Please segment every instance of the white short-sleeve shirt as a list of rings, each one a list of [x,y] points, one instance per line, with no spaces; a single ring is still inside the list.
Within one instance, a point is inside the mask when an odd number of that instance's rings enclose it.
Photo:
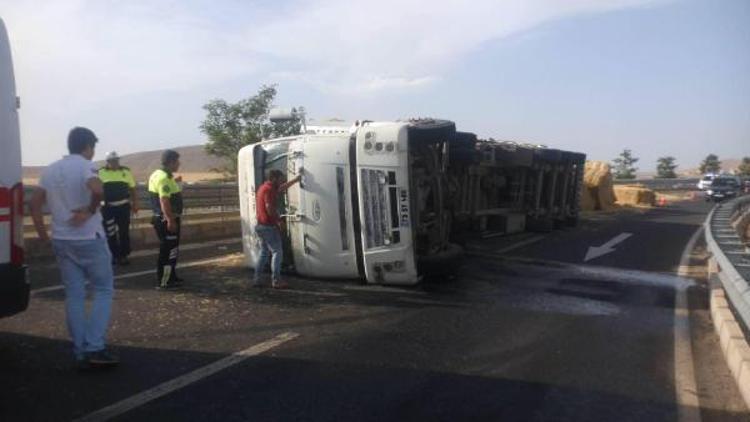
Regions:
[[[90,205],[92,193],[87,186],[87,181],[92,178],[98,178],[98,170],[94,163],[77,154],[71,154],[49,165],[43,172],[39,182],[40,186],[46,193],[46,200],[52,219],[52,238],[62,240],[86,240],[104,236],[101,213],[96,213],[80,226],[75,226],[70,223],[74,210],[86,208]]]

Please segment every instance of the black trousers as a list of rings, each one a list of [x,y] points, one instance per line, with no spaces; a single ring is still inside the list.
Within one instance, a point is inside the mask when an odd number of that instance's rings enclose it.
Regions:
[[[176,272],[176,266],[179,254],[179,248],[181,221],[180,217],[176,217],[176,233],[168,232],[166,220],[159,216],[152,217],[152,224],[159,239],[160,243],[157,264],[157,284],[164,286],[175,281],[177,277]]]
[[[131,251],[129,232],[131,219],[131,208],[130,203],[118,206],[110,206],[106,205],[102,207],[103,223],[109,247],[114,259],[127,257]]]

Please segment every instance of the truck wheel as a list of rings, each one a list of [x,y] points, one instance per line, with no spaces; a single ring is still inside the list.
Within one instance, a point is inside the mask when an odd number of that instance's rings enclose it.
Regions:
[[[413,121],[408,130],[409,139],[413,142],[422,143],[430,143],[446,141],[454,137],[456,131],[455,122],[444,120],[438,120],[426,119]]]
[[[418,270],[421,275],[430,276],[439,276],[452,274],[458,267],[459,262],[463,256],[463,247],[453,243],[448,243],[447,247],[443,251],[427,256],[418,258]]]

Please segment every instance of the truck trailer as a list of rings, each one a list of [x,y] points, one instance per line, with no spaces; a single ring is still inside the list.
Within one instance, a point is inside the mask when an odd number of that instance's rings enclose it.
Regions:
[[[413,119],[393,122],[356,121],[351,127],[308,127],[299,135],[264,141],[244,147],[238,154],[238,170],[243,246],[248,266],[253,267],[257,251],[255,193],[272,169],[281,170],[290,179],[304,166],[302,181],[289,189],[281,199],[282,235],[285,245],[285,266],[304,276],[327,278],[361,279],[373,284],[413,285],[426,275],[441,273],[455,267],[462,254],[461,245],[468,233],[474,235],[512,233],[528,229],[547,230],[577,221],[579,197],[585,155],[532,145],[478,139],[473,133],[457,131],[454,122],[434,119]]]

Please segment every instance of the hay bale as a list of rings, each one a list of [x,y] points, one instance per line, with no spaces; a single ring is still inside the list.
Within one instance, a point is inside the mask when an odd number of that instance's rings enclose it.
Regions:
[[[587,161],[585,166],[584,177],[584,191],[588,190],[593,197],[595,204],[593,209],[598,210],[607,210],[613,208],[615,203],[615,198],[612,181],[611,168],[608,163],[600,161]]]
[[[654,191],[641,186],[619,185],[614,187],[614,193],[618,204],[623,205],[629,205],[652,206],[656,204],[656,196]]]
[[[580,206],[581,210],[586,211],[592,211],[596,210],[597,203],[594,194],[590,188],[583,186],[581,190],[581,201]]]

